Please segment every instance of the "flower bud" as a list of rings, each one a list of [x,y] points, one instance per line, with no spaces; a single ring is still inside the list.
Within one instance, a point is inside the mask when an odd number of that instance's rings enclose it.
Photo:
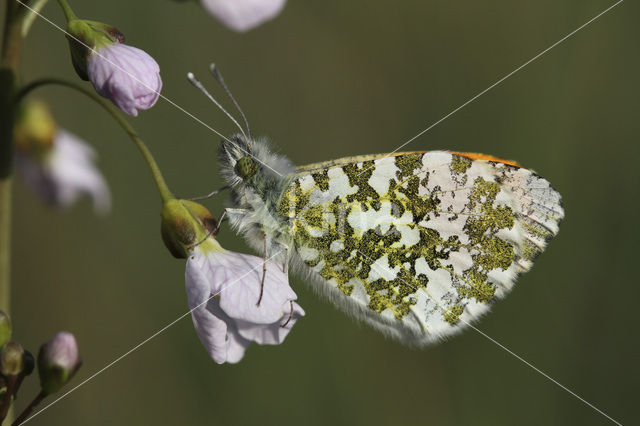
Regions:
[[[23,361],[23,365],[21,373],[22,376],[28,376],[33,372],[35,365],[35,360],[33,355],[30,351],[26,350],[24,352]]]
[[[48,395],[56,392],[71,379],[81,365],[81,360],[79,356],[77,344],[74,335],[68,332],[59,332],[51,340],[41,346],[38,356],[38,368],[42,391]]]
[[[128,115],[137,116],[139,108],[145,110],[151,108],[157,100],[162,86],[162,81],[159,74],[159,67],[155,60],[143,50],[124,44],[124,35],[114,27],[99,22],[76,19],[68,21],[68,32],[74,37],[69,39],[73,65],[80,78],[91,81],[97,92],[102,96],[110,100]]]
[[[16,146],[20,151],[31,154],[33,157],[40,158],[50,151],[54,143],[54,139],[57,132],[57,125],[46,103],[39,100],[27,100],[21,106],[14,129],[14,139]]]
[[[124,35],[114,27],[99,22],[76,19],[68,21],[67,28],[68,38],[73,65],[80,78],[84,80],[89,80],[87,69],[87,63],[89,59],[94,53],[94,51],[117,42],[124,43]]]
[[[0,372],[6,376],[14,376],[19,374],[23,369],[24,348],[19,343],[11,341],[4,345],[0,354]]]
[[[12,332],[11,322],[9,317],[4,311],[0,310],[0,347],[1,347],[10,340]]]
[[[206,208],[200,204],[192,201],[172,199],[164,204],[161,214],[161,233],[164,244],[174,257],[179,258],[186,258],[190,247],[205,239],[217,226],[217,222]]]

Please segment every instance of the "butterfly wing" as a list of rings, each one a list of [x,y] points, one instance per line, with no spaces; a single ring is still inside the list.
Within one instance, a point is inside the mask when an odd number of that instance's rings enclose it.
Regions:
[[[483,155],[433,151],[356,157],[299,168],[279,201],[279,212],[287,219],[294,248],[292,259],[337,306],[390,335],[406,342],[421,345],[458,331],[488,310],[490,304],[509,293],[518,275],[530,269],[535,259],[544,249],[548,240],[557,234],[558,226],[564,215],[560,196],[545,179],[515,163]]]

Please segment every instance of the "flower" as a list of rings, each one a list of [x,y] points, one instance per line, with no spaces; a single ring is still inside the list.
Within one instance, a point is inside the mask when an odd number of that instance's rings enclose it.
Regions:
[[[48,395],[58,391],[61,387],[69,381],[80,367],[82,362],[78,352],[78,348],[74,335],[68,332],[59,332],[49,341],[41,346],[38,356],[38,368],[42,390]]]
[[[266,274],[264,278],[264,287],[261,291],[264,260],[258,257],[224,250],[216,243],[215,247],[202,248],[203,244],[195,248],[187,262],[185,277],[188,302],[196,331],[202,343],[216,363],[236,363],[240,361],[251,342],[267,345],[281,344],[298,319],[305,315],[304,311],[295,301],[297,297],[289,285],[287,274],[282,271],[282,266],[272,261],[266,261]]]
[[[87,75],[97,92],[102,96],[109,99],[124,112],[132,116],[138,116],[138,109],[145,110],[151,108],[159,98],[162,85],[159,66],[155,60],[143,50],[116,41],[95,51],[87,59]]]
[[[97,92],[102,96],[110,100],[128,115],[137,116],[139,108],[145,110],[150,108],[157,102],[163,84],[159,74],[159,65],[150,55],[138,48],[124,44],[125,37],[118,29],[110,25],[95,21],[88,21],[68,16],[67,31],[72,62],[73,66],[80,78],[91,81]]]
[[[221,21],[230,28],[239,32],[243,32],[258,26],[264,22],[274,18],[283,8],[286,0],[201,0],[203,7],[211,14]]]
[[[298,319],[304,315],[304,311],[295,301],[297,297],[289,285],[287,274],[276,262],[249,255],[224,250],[214,238],[218,223],[204,206],[189,200],[170,199],[165,201],[161,214],[161,235],[166,247],[175,258],[187,258],[185,277],[187,298],[196,332],[205,348],[216,363],[236,363],[240,361],[251,342],[268,345],[281,344]]]
[[[67,207],[74,203],[81,195],[86,194],[93,199],[94,210],[99,213],[105,213],[109,211],[111,202],[109,190],[104,178],[94,164],[96,155],[93,149],[83,141],[74,135],[62,129],[55,130],[52,140],[48,146],[26,146],[22,143],[20,138],[16,138],[16,165],[28,185],[47,203],[59,207]]]

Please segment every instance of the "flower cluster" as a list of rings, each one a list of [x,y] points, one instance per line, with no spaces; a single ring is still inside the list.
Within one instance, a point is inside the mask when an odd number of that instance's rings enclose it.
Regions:
[[[152,156],[141,149],[153,171],[164,202],[162,229],[163,240],[174,256],[187,258],[185,277],[187,300],[197,335],[216,364],[240,362],[250,344],[275,345],[282,343],[296,323],[306,313],[296,302],[297,296],[290,286],[285,268],[272,260],[224,250],[215,239],[212,226],[218,226],[208,210],[193,202],[174,199],[156,170]],[[17,168],[29,186],[48,204],[67,208],[83,195],[91,196],[95,211],[103,213],[110,209],[111,199],[106,181],[95,165],[97,155],[92,148],[72,133],[58,127],[44,102],[30,100],[21,102],[14,128],[14,156]],[[65,0],[59,0],[67,20],[67,33],[73,67],[80,78],[91,82],[96,92],[128,115],[137,116],[139,111],[153,107],[161,95],[162,83],[159,65],[148,53],[125,43],[124,35],[114,27],[97,21],[78,19]],[[37,360],[41,391],[34,401],[17,419],[18,424],[23,421],[39,400],[57,391],[72,378],[81,364],[75,337],[67,332],[60,332],[40,348]],[[0,310],[0,424],[4,418],[23,378],[31,373],[35,364],[34,357],[17,342],[11,341],[11,327],[8,317]],[[202,7],[235,31],[247,31],[276,16],[284,6],[286,0],[201,0]],[[131,129],[123,125],[136,144],[142,144]],[[103,105],[108,105],[94,95],[88,94]]]
[[[40,392],[34,400],[20,415],[13,424],[22,424],[27,418],[37,404],[47,396],[59,391],[63,386],[71,380],[82,364],[74,335],[68,332],[59,332],[49,341],[41,345],[37,358],[38,370],[40,381]],[[0,423],[2,423],[9,413],[9,409],[15,399],[24,379],[32,373],[35,367],[35,360],[32,354],[21,345],[18,341],[12,340],[12,326],[9,316],[4,312],[0,310]]]

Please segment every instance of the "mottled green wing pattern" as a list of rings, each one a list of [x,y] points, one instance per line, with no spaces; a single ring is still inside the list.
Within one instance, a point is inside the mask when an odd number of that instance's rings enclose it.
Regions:
[[[324,293],[343,309],[397,338],[416,344],[425,344],[456,331],[486,311],[491,303],[509,292],[519,274],[528,270],[549,239],[555,235],[564,213],[560,203],[560,196],[548,182],[531,171],[508,163],[439,151],[434,152],[355,157],[299,168],[279,203],[279,213],[287,219],[295,250],[294,258]]]

